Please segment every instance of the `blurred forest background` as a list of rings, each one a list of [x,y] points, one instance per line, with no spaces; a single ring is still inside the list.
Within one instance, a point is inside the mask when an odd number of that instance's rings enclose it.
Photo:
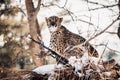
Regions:
[[[118,62],[120,62],[120,32],[120,0],[73,0],[75,1],[69,0],[0,0],[0,67],[1,71],[5,68],[13,69],[18,70],[24,69],[29,70],[34,69],[35,67],[43,65],[48,63],[47,62],[46,58],[44,55],[45,51],[44,51],[43,47],[42,47],[35,43],[30,40],[30,36],[38,40],[39,36],[39,40],[44,42],[46,46],[49,46],[49,34],[45,21],[45,17],[48,17],[52,15],[56,15],[64,18],[63,22],[64,21],[62,24],[66,26],[69,30],[73,32],[83,36],[84,37],[96,48],[99,53],[100,57],[102,56],[103,59],[106,60],[113,58]],[[0,77],[1,78],[3,77],[3,73]]]

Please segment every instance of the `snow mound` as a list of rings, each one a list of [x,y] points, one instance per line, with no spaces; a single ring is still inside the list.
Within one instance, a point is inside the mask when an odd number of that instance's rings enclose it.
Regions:
[[[42,74],[43,75],[48,74],[54,70],[56,65],[54,64],[48,64],[50,65],[46,65],[38,67],[32,71],[35,72],[38,74]]]

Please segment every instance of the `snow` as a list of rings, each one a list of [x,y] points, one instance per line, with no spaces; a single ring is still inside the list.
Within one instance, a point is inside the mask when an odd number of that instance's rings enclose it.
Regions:
[[[8,33],[8,35],[7,36],[11,38],[12,37],[12,33]]]
[[[37,69],[32,70],[32,71],[37,73],[40,74],[44,75],[47,74],[51,73],[55,68],[55,64],[48,64],[50,65],[46,65],[35,68]]]
[[[76,72],[83,69],[83,67],[84,67],[90,63],[92,63],[96,65],[97,65],[99,59],[94,57],[89,57],[87,52],[85,52],[83,56],[80,58],[76,58],[75,56],[71,56],[68,60],[69,60],[69,64],[70,64],[75,68],[75,72]]]
[[[111,76],[111,72],[103,72],[103,74],[107,76]]]
[[[87,51],[80,59],[79,57],[79,59],[74,56],[72,56],[67,60],[69,60],[69,64],[73,67],[75,68],[75,73],[76,73],[80,76],[84,75],[83,74],[78,72],[78,71],[84,69],[82,68],[89,64],[89,62],[96,64],[97,64],[98,59],[96,62],[96,59],[93,57],[90,58],[88,55]],[[49,74],[54,71],[55,68],[61,68],[64,66],[61,64],[51,64],[47,65],[41,66],[31,71],[38,73],[39,74],[44,74],[42,75]],[[87,73],[91,72],[89,71],[85,72]]]
[[[0,47],[4,45],[4,43],[3,39],[4,35],[0,35]]]

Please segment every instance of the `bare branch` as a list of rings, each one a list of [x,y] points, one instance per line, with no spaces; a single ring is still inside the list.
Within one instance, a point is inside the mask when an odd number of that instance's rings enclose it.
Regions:
[[[34,16],[38,17],[37,16],[37,15],[40,9],[41,4],[41,0],[38,0],[38,4],[34,14]]]
[[[114,4],[112,5],[104,5],[104,6],[92,9],[90,9],[90,11],[95,10],[106,8],[114,7],[118,5],[119,4]]]
[[[89,3],[102,6],[105,7],[113,7],[119,5],[117,4],[109,5],[99,4],[101,3],[91,1],[85,0],[86,1]]]
[[[118,15],[117,19],[114,20],[110,25],[100,32],[94,36],[89,39],[88,41],[89,41],[97,37],[103,33],[112,26],[115,22],[119,20],[119,16]]]
[[[119,25],[117,32],[117,35],[120,39],[120,22]]]
[[[107,47],[105,46],[104,50],[103,50],[102,54],[99,59],[98,64],[100,63],[105,53],[105,51]],[[109,43],[107,42],[105,45],[107,45]]]
[[[66,13],[69,14],[74,22],[75,20],[73,17],[73,15],[76,16],[73,12],[69,11],[66,7],[65,9],[65,5],[63,7],[60,6],[56,4],[51,4],[53,5],[49,4],[51,5],[46,5],[42,3],[41,5],[44,7],[57,6],[57,7],[62,9],[68,12]],[[95,25],[93,23],[80,19],[76,19],[79,21],[90,24],[91,25]],[[66,3],[64,4],[67,4],[67,0],[66,1]]]
[[[64,5],[63,7],[62,5],[62,7],[56,4],[52,3],[48,5],[46,5],[42,3],[41,5],[44,7],[57,6],[57,7],[62,9],[66,11],[67,11],[67,12],[71,17],[73,21],[75,21],[73,17],[74,13],[70,11],[66,8],[65,7],[66,3],[67,5],[67,0],[66,1]]]
[[[74,13],[70,11],[66,8],[64,7],[65,6],[61,7],[60,6],[56,4],[52,4],[58,7],[63,9],[68,12],[68,13],[71,17],[73,21],[75,21],[72,15],[74,15]]]
[[[108,49],[114,52],[120,53],[120,51],[115,50],[110,48],[107,46],[106,46]]]
[[[118,4],[107,5],[101,4],[100,3],[87,0],[83,0],[86,1],[88,2],[86,3],[89,3],[102,6],[102,7],[95,8],[93,9],[89,9],[89,11],[97,10],[100,9],[113,7],[117,6]],[[108,10],[112,10],[112,11],[114,10],[110,9]]]
[[[92,4],[104,6],[104,5],[97,2],[90,1],[88,0],[83,0],[87,2],[87,3],[91,3]]]
[[[118,2],[119,14],[120,16],[120,0]]]
[[[111,51],[115,52],[120,53],[120,51],[115,50],[109,47],[105,44],[100,44],[95,46],[104,46]]]
[[[106,33],[113,34],[117,34],[117,32],[115,32],[105,31]]]
[[[92,25],[94,26],[94,24],[90,22],[80,19],[77,20],[85,23],[89,23],[87,24]]]
[[[65,7],[68,1],[69,0],[66,0],[66,1],[63,7]]]

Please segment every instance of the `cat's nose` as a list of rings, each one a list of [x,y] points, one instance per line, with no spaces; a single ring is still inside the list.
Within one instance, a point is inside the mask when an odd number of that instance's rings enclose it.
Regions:
[[[51,22],[51,25],[54,26],[55,26],[55,22]]]

